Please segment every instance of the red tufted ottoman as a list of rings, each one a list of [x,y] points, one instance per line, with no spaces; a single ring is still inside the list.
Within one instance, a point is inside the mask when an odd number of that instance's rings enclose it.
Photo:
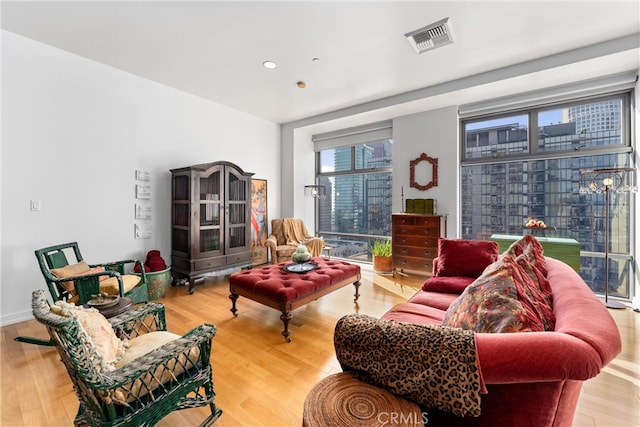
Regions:
[[[229,278],[230,298],[232,302],[231,312],[237,317],[236,301],[240,295],[282,312],[281,319],[284,325],[283,335],[288,343],[290,342],[288,324],[291,317],[291,311],[350,283],[355,284],[355,303],[359,296],[358,289],[360,285],[360,267],[343,261],[325,259],[321,257],[312,258],[311,262],[316,263],[318,268],[306,273],[294,273],[285,271],[284,267],[293,263],[287,262],[276,265],[271,265],[232,274]]]

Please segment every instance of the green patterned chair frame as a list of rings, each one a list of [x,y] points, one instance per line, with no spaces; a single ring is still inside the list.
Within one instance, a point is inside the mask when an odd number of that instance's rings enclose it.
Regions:
[[[75,392],[80,402],[79,410],[74,421],[74,425],[107,426],[152,426],[172,411],[209,405],[211,413],[203,422],[202,426],[211,426],[223,412],[216,407],[210,359],[212,340],[216,332],[216,327],[208,324],[198,326],[183,336],[156,349],[111,372],[98,371],[90,359],[88,345],[84,338],[85,334],[78,333],[79,325],[75,318],[61,316],[51,312],[44,290],[33,291],[32,308],[34,317],[46,327],[72,381]],[[164,304],[152,302],[126,312],[109,320],[116,334],[122,338],[132,339],[144,333],[166,329]],[[155,375],[169,369],[173,374],[178,366],[184,371],[159,384]],[[115,403],[112,396],[127,396],[125,404]],[[199,351],[193,351],[196,345]]]
[[[117,277],[120,296],[124,296],[132,299],[133,304],[148,302],[147,282],[144,267],[140,261],[131,259],[88,265],[92,268],[101,266],[105,268],[105,272],[94,273],[81,276],[62,278],[57,278],[51,273],[52,269],[64,267],[70,264],[67,258],[67,254],[75,256],[74,264],[83,260],[77,242],[70,242],[36,250],[35,254],[41,271],[44,277],[53,301],[68,300],[69,294],[61,284],[64,282],[73,280],[79,297],[79,303],[84,304],[92,298],[92,295],[100,294],[100,276]],[[124,293],[124,285],[121,277],[125,272],[125,266],[129,264],[138,264],[141,270],[140,283],[128,292]]]

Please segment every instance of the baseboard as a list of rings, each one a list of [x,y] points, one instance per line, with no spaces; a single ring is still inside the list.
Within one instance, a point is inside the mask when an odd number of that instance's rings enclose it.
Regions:
[[[0,327],[21,322],[29,320],[34,319],[31,310],[27,310],[21,312],[0,316]]]

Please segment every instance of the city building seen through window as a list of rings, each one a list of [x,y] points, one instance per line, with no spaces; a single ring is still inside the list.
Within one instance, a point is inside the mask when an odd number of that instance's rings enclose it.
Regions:
[[[464,120],[461,124],[464,156],[461,167],[461,238],[488,239],[494,234],[520,235],[529,231],[524,226],[529,219],[541,220],[550,228],[542,232],[548,237],[575,239],[580,244],[581,256],[579,274],[596,293],[604,293],[604,259],[605,245],[609,245],[609,295],[629,299],[632,285],[632,227],[633,209],[630,192],[611,192],[609,224],[605,223],[605,193],[584,194],[580,192],[580,172],[584,170],[630,166],[631,160],[628,93],[519,112],[515,114]],[[609,242],[605,241],[605,227],[609,227]]]
[[[316,231],[318,235],[323,237],[326,245],[331,247],[331,256],[365,262],[371,261],[370,249],[374,241],[380,239],[389,239],[391,235],[392,191],[392,140],[388,139],[356,145],[328,149],[317,152],[317,162],[318,166],[317,183],[326,187],[327,197],[317,199],[316,213],[317,217]]]

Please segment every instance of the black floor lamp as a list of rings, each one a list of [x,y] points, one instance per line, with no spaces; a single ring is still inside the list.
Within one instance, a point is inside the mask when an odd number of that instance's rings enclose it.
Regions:
[[[618,193],[637,192],[638,188],[635,184],[635,168],[621,167],[619,168],[612,168],[585,170],[580,171],[581,178],[579,190],[580,194],[605,194],[605,222],[604,226],[605,262],[605,274],[604,278],[605,290],[605,306],[609,308],[613,308],[617,309],[626,308],[626,305],[618,301],[609,301],[608,295],[609,291],[609,252],[610,240],[609,236],[610,228],[609,220],[610,212],[610,192]]]

